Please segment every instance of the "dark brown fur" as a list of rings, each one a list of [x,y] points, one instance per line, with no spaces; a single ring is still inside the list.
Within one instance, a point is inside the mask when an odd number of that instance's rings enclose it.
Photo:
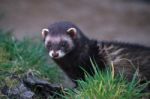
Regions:
[[[73,39],[75,46],[75,47],[72,51],[62,58],[60,59],[54,59],[54,60],[72,80],[84,79],[84,73],[83,69],[87,71],[88,73],[92,74],[92,68],[90,60],[90,58],[94,59],[98,65],[101,71],[112,64],[114,65],[115,74],[118,74],[119,72],[123,72],[126,76],[128,80],[131,80],[135,71],[138,71],[138,76],[142,79],[150,81],[150,48],[148,47],[143,46],[134,44],[121,43],[117,42],[109,42],[103,41],[91,40],[84,35],[80,29],[71,23],[69,22],[60,22],[52,25],[49,29],[53,31],[53,32],[57,31],[58,34],[57,35],[63,31],[66,31],[68,28],[73,27],[77,29],[77,33],[80,34],[80,38]]]

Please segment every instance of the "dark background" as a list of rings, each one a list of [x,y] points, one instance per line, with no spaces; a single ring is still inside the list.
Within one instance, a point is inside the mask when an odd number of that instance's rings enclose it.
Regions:
[[[0,28],[2,28],[5,30],[12,30],[14,34],[17,38],[21,39],[25,36],[26,37],[31,37],[40,36],[41,28],[46,27],[50,24],[54,22],[61,21],[70,21],[78,25],[81,29],[87,35],[91,38],[96,38],[100,40],[114,40],[143,44],[149,46],[150,46],[150,5],[149,0],[0,0]]]

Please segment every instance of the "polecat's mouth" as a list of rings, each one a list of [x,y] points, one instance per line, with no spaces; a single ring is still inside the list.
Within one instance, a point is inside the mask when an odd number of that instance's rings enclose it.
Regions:
[[[61,58],[65,56],[65,53],[62,51],[60,50],[56,51],[52,50],[50,51],[49,52],[49,56],[52,58],[57,59]]]

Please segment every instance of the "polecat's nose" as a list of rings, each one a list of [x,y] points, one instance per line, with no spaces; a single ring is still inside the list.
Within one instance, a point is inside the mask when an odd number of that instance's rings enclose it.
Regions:
[[[53,52],[52,55],[54,58],[58,57],[60,55],[56,52]]]

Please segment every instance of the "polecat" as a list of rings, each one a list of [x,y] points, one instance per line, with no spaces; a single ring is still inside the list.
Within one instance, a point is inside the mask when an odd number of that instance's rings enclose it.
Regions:
[[[90,74],[92,74],[92,68],[90,60],[90,58],[94,59],[96,63],[97,63],[100,70],[104,70],[107,67],[112,63],[114,64],[115,75],[116,74],[120,72],[124,72],[128,80],[131,80],[133,75],[138,68],[139,72],[139,77],[142,79],[150,80],[150,48],[148,47],[143,46],[134,44],[121,43],[117,42],[112,42],[102,41],[92,40],[86,37],[83,33],[77,26],[70,22],[59,22],[51,25],[47,28],[42,29],[42,36],[44,40],[45,45],[49,53],[49,55],[63,70],[70,78],[74,81],[78,79],[84,79],[84,70],[88,72]]]

